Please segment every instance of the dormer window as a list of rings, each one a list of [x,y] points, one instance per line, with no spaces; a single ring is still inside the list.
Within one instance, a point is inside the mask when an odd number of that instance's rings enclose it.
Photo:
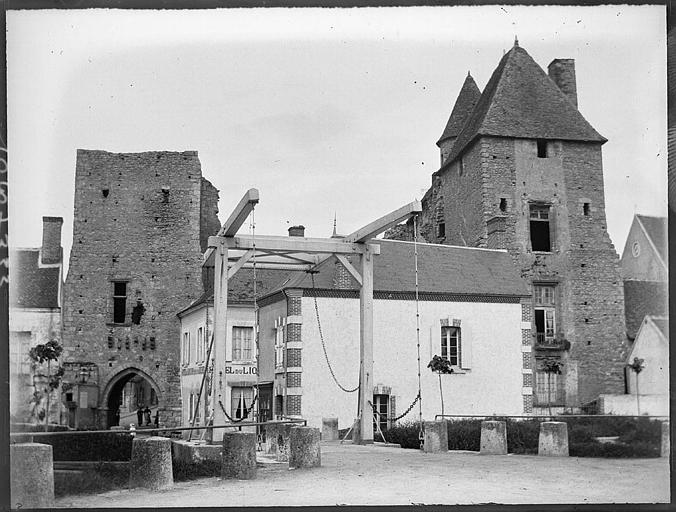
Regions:
[[[547,141],[544,139],[537,139],[536,143],[537,145],[537,157],[540,158],[547,158]]]

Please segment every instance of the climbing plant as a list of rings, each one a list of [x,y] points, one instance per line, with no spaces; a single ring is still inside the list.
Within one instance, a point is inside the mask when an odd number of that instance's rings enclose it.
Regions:
[[[432,359],[428,364],[427,367],[438,374],[440,390],[441,406],[441,411],[442,417],[444,414],[444,405],[443,390],[441,378],[441,374],[449,374],[453,373],[453,369],[451,365],[449,360],[443,357],[436,355],[434,355]]]
[[[64,374],[64,368],[60,367],[53,375],[51,371],[52,362],[57,362],[60,356],[63,351],[63,347],[55,340],[51,340],[46,343],[37,345],[31,348],[28,354],[34,374],[34,378],[35,390],[30,401],[33,405],[33,414],[37,421],[45,420],[45,431],[48,431],[50,403],[50,398],[53,391],[59,387]],[[42,365],[47,362],[47,371],[46,375],[41,373]],[[46,408],[40,405],[46,400]]]
[[[640,415],[639,387],[639,380],[638,376],[641,371],[645,368],[644,359],[635,357],[632,363],[626,365],[636,374],[636,392],[637,410],[637,414]]]

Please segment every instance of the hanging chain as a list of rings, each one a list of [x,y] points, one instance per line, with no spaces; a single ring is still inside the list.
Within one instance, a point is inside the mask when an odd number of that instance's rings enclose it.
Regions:
[[[388,418],[390,422],[395,422],[401,419],[407,415],[414,407],[417,402],[421,399],[421,396],[419,392],[410,405],[406,410],[405,412],[398,416],[393,418]],[[374,405],[369,402],[374,410],[374,412],[380,416],[381,414],[376,410]]]
[[[251,406],[252,409],[254,403],[257,403],[257,400],[260,394],[260,374],[258,366],[259,362],[259,309],[257,303],[257,273],[256,262],[255,213],[255,204],[251,212],[252,251],[253,249],[252,260],[253,288],[254,324],[254,334],[256,371],[256,394]],[[256,420],[260,422],[260,402],[258,402]]]
[[[320,321],[318,305],[317,300],[316,293],[313,293],[314,303],[319,333],[324,355],[328,368],[333,379],[339,388],[345,392],[350,393],[358,391],[360,386],[359,385],[353,389],[348,389],[343,386],[337,379],[334,372],[329,360],[325,345],[322,328]],[[311,278],[313,291],[315,290],[315,285],[314,274],[310,273]]]
[[[417,399],[419,406],[419,437],[421,450],[423,448],[424,440],[424,436],[422,416],[421,376],[420,347],[420,324],[419,301],[418,259],[417,234],[417,219],[418,215],[416,214],[413,218],[413,231],[414,253],[415,279],[415,294],[416,316],[416,330],[417,352],[418,388],[418,395]]]
[[[221,400],[217,400],[220,406],[222,411],[228,420],[233,423],[238,423],[243,421],[247,419],[257,401],[258,396],[256,395],[248,409],[244,409],[242,418],[236,419],[232,418],[227,412]]]

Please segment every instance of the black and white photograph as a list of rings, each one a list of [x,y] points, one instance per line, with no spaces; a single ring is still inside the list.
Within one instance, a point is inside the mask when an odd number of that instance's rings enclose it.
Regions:
[[[667,5],[490,5],[378,7],[126,8],[21,9],[21,2],[6,12],[7,134],[3,197],[9,297],[9,498],[11,508],[142,508],[669,503],[671,479],[667,192],[667,41]]]

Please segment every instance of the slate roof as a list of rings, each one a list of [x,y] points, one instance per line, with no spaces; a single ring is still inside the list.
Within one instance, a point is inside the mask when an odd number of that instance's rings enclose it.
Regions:
[[[641,215],[635,215],[641,223],[646,233],[657,249],[660,256],[665,263],[668,263],[668,232],[667,217],[656,217]]]
[[[59,280],[60,268],[56,267],[39,268],[38,262],[39,254],[39,249],[18,249],[10,251],[9,271],[10,307],[31,308],[59,308]]]
[[[530,290],[526,282],[522,280],[508,253],[504,251],[479,249],[446,245],[426,244],[418,243],[418,269],[419,291],[428,293],[494,296],[530,296]],[[391,292],[411,292],[415,291],[414,246],[412,242],[379,239],[374,241],[380,245],[381,253],[374,258],[374,291]],[[330,258],[319,266],[319,273],[314,276],[316,288],[327,290],[336,289],[333,282],[335,262],[335,258]],[[301,271],[275,290],[290,288],[312,289],[311,276]],[[357,282],[352,278],[350,289],[359,290]],[[354,256],[351,261],[356,267],[358,260]]]
[[[241,304],[252,303],[254,298],[253,283],[253,273],[251,269],[240,269],[228,282],[228,302]],[[257,300],[270,293],[272,289],[277,288],[291,273],[287,270],[257,269],[256,274],[256,298]],[[180,314],[195,306],[204,303],[213,304],[213,289],[208,289],[201,296],[179,312]]]
[[[668,283],[662,282],[630,280],[624,281],[625,311],[625,318],[627,335],[630,339],[634,339],[646,315],[660,316],[664,316],[668,314]]]
[[[472,113],[463,127],[442,169],[450,165],[477,136],[482,135],[518,138],[568,140],[604,143],[608,140],[601,136],[584,118],[567,97],[523,48],[516,45],[504,55],[487,84]]]
[[[449,138],[457,137],[461,130],[465,122],[474,109],[481,96],[481,92],[478,87],[472,76],[468,74],[463,84],[445,128],[440,138],[437,142],[437,146],[443,141]]]

